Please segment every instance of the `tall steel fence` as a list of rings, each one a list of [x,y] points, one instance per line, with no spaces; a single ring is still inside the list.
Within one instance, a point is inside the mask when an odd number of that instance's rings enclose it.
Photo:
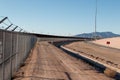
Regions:
[[[33,35],[31,35],[24,33],[12,32],[8,31],[0,30],[0,80],[11,80],[12,75],[13,77],[14,72],[16,72],[20,66],[24,61],[30,52],[30,51],[33,47],[36,42],[37,38]]]

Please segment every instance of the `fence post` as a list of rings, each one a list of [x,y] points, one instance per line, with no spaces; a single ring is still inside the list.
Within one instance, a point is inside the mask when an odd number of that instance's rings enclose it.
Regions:
[[[26,58],[26,35],[23,37],[25,38],[24,41],[24,61]]]
[[[18,57],[17,59],[18,53],[18,40],[19,34],[17,32],[17,36],[16,45],[16,62],[15,60],[16,64],[15,62],[16,66],[16,72],[18,68],[18,59],[17,61]]]
[[[10,40],[11,38],[10,42],[11,40],[11,44],[10,57],[10,80],[12,77],[12,58],[13,46],[13,33],[11,31],[11,36]]]
[[[5,67],[4,58],[4,54],[5,42],[5,32],[3,30],[3,38],[2,43],[3,41],[2,48],[3,54],[3,58],[2,62],[3,60],[2,67],[2,76],[3,80],[4,80],[4,73],[5,69],[4,71]]]

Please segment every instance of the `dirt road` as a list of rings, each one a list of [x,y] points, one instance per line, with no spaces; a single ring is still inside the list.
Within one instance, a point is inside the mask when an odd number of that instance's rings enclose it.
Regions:
[[[25,65],[19,70],[14,78],[14,80],[114,80],[110,78],[101,73],[97,72],[93,67],[86,63],[69,55],[65,53],[61,50],[52,45],[47,42],[39,42],[35,47],[32,53],[28,59],[27,60]]]

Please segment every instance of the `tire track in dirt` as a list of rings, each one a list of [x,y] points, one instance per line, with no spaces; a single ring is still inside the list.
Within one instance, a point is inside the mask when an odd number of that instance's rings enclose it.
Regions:
[[[100,73],[93,68],[93,67],[86,63],[81,60],[75,58],[67,54],[61,50],[56,47],[52,45],[47,42],[38,42],[36,45],[35,49],[34,49],[30,60],[28,64],[23,67],[25,68],[21,71],[19,69],[18,73],[21,72],[24,72],[24,75],[20,76],[17,76],[17,77],[13,79],[15,80],[114,80],[110,78],[101,73]]]

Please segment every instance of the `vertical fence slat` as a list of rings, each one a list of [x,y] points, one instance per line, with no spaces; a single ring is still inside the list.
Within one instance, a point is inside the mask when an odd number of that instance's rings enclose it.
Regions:
[[[3,35],[3,45],[2,49],[3,53],[3,58],[2,56],[3,59],[2,60],[3,64],[2,62],[2,79],[4,80],[4,75],[5,71],[4,73],[5,69],[4,71],[5,67],[4,64],[6,63],[3,62],[4,60],[4,53],[5,41],[5,32],[2,31]]]

